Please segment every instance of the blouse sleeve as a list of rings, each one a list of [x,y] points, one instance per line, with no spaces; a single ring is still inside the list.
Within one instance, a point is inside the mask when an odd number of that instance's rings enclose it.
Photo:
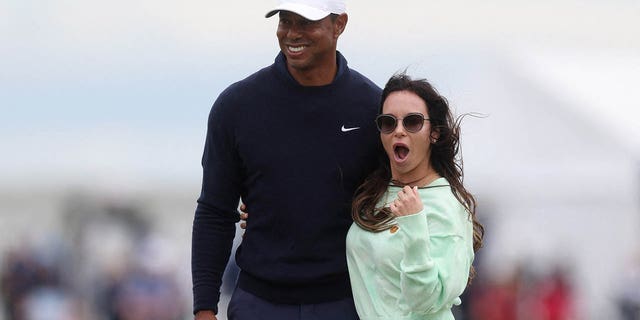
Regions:
[[[441,203],[425,203],[425,209],[417,214],[397,218],[399,230],[404,233],[403,242],[404,255],[400,265],[400,283],[402,296],[398,306],[406,311],[422,314],[434,313],[444,308],[449,308],[454,304],[460,304],[459,296],[466,287],[470,268],[473,258],[473,250],[467,230],[469,222],[468,215],[457,202],[445,201]]]

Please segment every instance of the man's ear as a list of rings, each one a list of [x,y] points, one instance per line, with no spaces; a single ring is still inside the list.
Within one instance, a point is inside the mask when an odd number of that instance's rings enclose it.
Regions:
[[[344,31],[346,27],[348,20],[348,16],[346,13],[342,13],[336,18],[335,23],[335,30],[334,37],[337,39]]]

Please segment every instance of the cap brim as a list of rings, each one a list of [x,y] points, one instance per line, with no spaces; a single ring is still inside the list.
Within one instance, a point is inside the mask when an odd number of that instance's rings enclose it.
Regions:
[[[309,20],[315,21],[320,20],[328,16],[331,12],[321,10],[300,4],[294,3],[289,3],[285,2],[276,7],[267,13],[264,17],[268,18],[272,16],[281,11],[289,11],[297,14]]]

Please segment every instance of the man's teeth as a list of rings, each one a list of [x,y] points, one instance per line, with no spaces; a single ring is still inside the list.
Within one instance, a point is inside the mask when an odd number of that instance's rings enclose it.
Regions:
[[[292,46],[288,47],[290,51],[295,52],[299,52],[303,50],[304,48],[304,46],[294,47],[290,47]]]

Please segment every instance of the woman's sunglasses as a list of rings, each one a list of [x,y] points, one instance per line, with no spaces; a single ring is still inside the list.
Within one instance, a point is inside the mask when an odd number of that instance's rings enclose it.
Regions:
[[[426,118],[420,113],[409,113],[403,118],[396,118],[395,116],[388,114],[382,114],[377,116],[375,121],[378,129],[381,133],[388,134],[392,132],[397,128],[398,120],[402,120],[402,124],[405,130],[411,133],[415,133],[419,131],[423,128],[424,121],[428,121],[431,119]]]

